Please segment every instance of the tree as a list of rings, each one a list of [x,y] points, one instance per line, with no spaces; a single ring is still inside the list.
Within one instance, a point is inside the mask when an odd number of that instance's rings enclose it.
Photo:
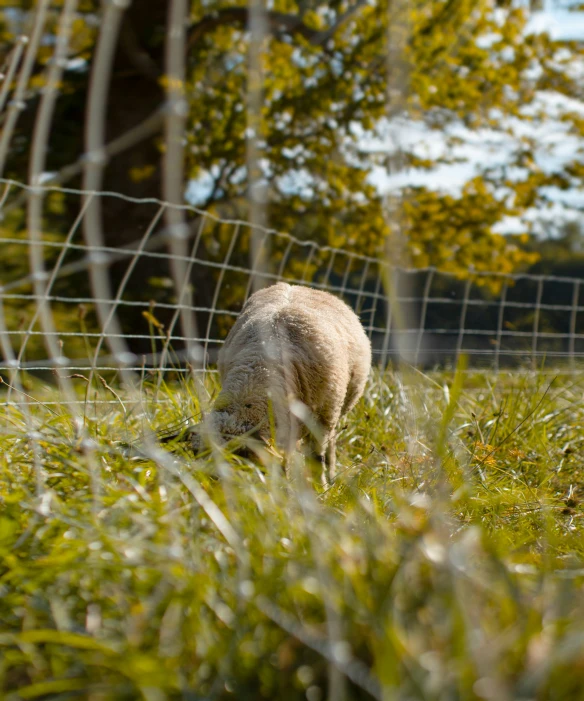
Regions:
[[[486,163],[457,194],[444,193],[438,181],[435,187],[404,187],[401,227],[406,233],[411,261],[417,265],[436,265],[465,277],[471,268],[513,270],[534,260],[515,240],[494,233],[501,220],[545,202],[547,186],[567,188],[581,185],[583,172],[578,159],[547,172],[536,162],[534,139],[518,133],[517,124],[548,119],[539,99],[543,90],[579,100],[580,86],[569,70],[582,59],[582,48],[574,44],[560,45],[544,34],[526,34],[527,10],[492,0],[383,0],[374,3],[361,0],[277,0],[265,10],[267,36],[261,44],[261,105],[255,143],[267,196],[266,218],[270,225],[299,237],[374,255],[384,252],[395,228],[382,194],[369,181],[372,164],[433,169],[437,159],[422,159],[414,146],[374,153],[362,148],[364,136],[382,137],[389,123],[420,123],[447,144],[439,162],[448,162],[462,138],[451,127],[511,134],[515,146],[510,161],[495,168]],[[222,216],[249,218],[249,179],[246,167],[249,71],[249,11],[247,5],[192,1],[190,5],[184,93],[189,105],[185,178],[198,184],[198,206]],[[165,100],[164,49],[168,4],[165,0],[134,1],[125,13],[108,92],[107,140],[112,141],[152,116]],[[81,1],[71,49],[78,60],[66,72],[50,142],[48,169],[54,172],[82,157],[88,83],[102,8],[95,0]],[[107,189],[139,197],[160,196],[162,138],[159,130],[111,159],[106,174]],[[106,239],[115,246],[138,239],[151,219],[151,210],[136,208],[129,218],[125,202],[110,200],[102,213]],[[34,90],[19,123],[6,175],[23,181],[26,171],[27,151],[38,102]],[[560,120],[581,137],[584,123],[576,110],[560,106]],[[46,42],[38,60],[34,85],[41,86],[52,43]],[[30,14],[30,3],[3,1],[3,5]],[[55,3],[48,33],[54,32],[61,3]],[[204,241],[210,244],[215,232],[207,231]],[[142,287],[135,294],[154,295]],[[213,256],[211,245],[202,250]]]

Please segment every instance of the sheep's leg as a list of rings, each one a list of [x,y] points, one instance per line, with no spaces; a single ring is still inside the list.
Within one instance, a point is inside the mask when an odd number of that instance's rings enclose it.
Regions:
[[[335,416],[320,420],[320,430],[319,435],[309,434],[308,441],[309,454],[312,458],[317,460],[320,465],[320,476],[314,475],[315,481],[320,481],[322,485],[326,487],[332,480],[336,473],[336,434],[335,429],[339,417]]]
[[[330,484],[334,479],[336,475],[336,435],[332,433],[326,446],[323,457],[324,459],[325,480]]]
[[[304,443],[302,451],[305,457],[307,466],[310,466],[310,472],[311,478],[315,483],[319,483],[325,488],[327,484],[327,456],[328,434],[319,441],[313,434],[305,437]]]
[[[321,483],[325,487],[331,483],[335,476],[336,472],[336,438],[334,430],[324,436],[322,442],[315,445],[315,451],[320,459],[321,469]]]

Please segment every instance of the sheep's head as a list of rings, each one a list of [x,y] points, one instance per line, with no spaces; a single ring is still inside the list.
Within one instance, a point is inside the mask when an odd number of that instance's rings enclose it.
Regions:
[[[204,422],[195,427],[190,436],[191,446],[195,454],[203,451],[207,444],[203,433],[208,432],[211,439],[226,443],[236,437],[245,436],[267,440],[270,435],[269,415],[267,398],[255,396],[241,396],[233,397],[227,394],[220,394],[212,410]]]

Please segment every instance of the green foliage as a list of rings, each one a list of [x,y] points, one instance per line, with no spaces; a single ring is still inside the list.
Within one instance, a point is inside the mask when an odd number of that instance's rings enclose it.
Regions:
[[[559,43],[544,34],[526,35],[526,9],[487,0],[416,0],[406,3],[365,3],[277,0],[266,9],[267,35],[259,49],[260,75],[250,76],[247,5],[191,0],[188,35],[187,80],[183,88],[189,107],[186,137],[186,178],[210,178],[210,189],[201,195],[203,207],[224,215],[248,218],[247,132],[253,120],[255,143],[267,189],[267,221],[274,227],[304,238],[373,254],[384,252],[395,233],[394,212],[388,212],[384,199],[368,180],[368,171],[377,157],[360,152],[362,134],[376,135],[384,117],[415,121],[439,133],[454,125],[513,133],[513,119],[537,122],[550,118],[537,99],[543,90],[579,98],[575,67],[582,58],[582,45]],[[549,173],[543,172],[535,157],[536,141],[517,132],[515,153],[509,168],[490,169],[489,164],[456,195],[442,195],[441,183],[406,192],[403,228],[414,264],[430,263],[466,276],[469,267],[513,270],[529,265],[533,258],[515,244],[494,234],[494,227],[510,214],[517,216],[546,202],[546,186],[577,187],[583,182],[580,158]],[[129,7],[122,35],[123,45],[114,62],[108,105],[109,130],[128,124],[128,99],[136,113],[136,123],[154,112],[170,87],[164,73],[163,49],[166,2],[154,1]],[[48,168],[56,169],[80,157],[88,73],[78,68],[66,72],[51,141]],[[137,146],[108,170],[109,188],[145,196],[159,195],[159,153],[163,148],[158,139],[158,149]],[[99,3],[83,2],[75,22],[71,55],[91,62],[97,36]],[[13,149],[8,172],[21,180],[25,176],[33,110],[18,122],[20,146]],[[579,111],[560,106],[558,116],[578,137],[584,134]],[[42,46],[32,87],[41,87],[53,44],[47,40]],[[398,158],[403,166],[436,167],[436,159],[423,159],[407,148]],[[55,33],[62,3],[53,3],[47,33]],[[249,86],[259,91],[259,114],[250,113]],[[6,1],[2,5],[23,9],[25,19],[31,3]],[[393,169],[396,156],[384,153],[380,159]],[[10,41],[9,24],[1,38]],[[132,80],[137,93],[128,95]]]
[[[481,178],[476,178],[465,187],[460,197],[437,194],[421,189],[415,197],[405,203],[405,218],[413,241],[411,245],[414,265],[421,267],[436,265],[438,269],[464,276],[464,272],[473,268],[478,271],[496,271],[504,274],[512,273],[519,267],[535,263],[539,257],[536,251],[526,252],[517,238],[514,242],[506,236],[492,232],[492,227],[500,220],[503,213],[511,213],[502,201],[497,200]],[[500,281],[488,279],[484,280],[497,291],[500,287]]]
[[[122,389],[125,405],[88,405],[80,418],[85,427],[83,441],[65,407],[53,406],[57,416],[34,404],[30,421],[14,407],[5,411],[2,424],[0,470],[0,604],[0,693],[17,698],[95,697],[104,698],[310,699],[344,691],[348,699],[369,699],[368,687],[380,698],[486,698],[575,698],[581,685],[583,604],[582,535],[581,376],[548,377],[518,374],[396,377],[376,374],[340,436],[340,476],[331,488],[319,494],[303,477],[303,464],[290,459],[288,480],[272,455],[253,462],[225,453],[195,463],[186,453],[159,453],[156,460],[128,456],[127,444],[140,445],[148,425],[157,431],[199,410],[189,387],[141,386],[142,408]],[[49,389],[38,398],[59,402],[59,394]]]
[[[2,304],[5,325],[10,334],[9,340],[15,355],[21,354],[23,362],[47,357],[41,317],[41,310],[35,296],[30,263],[31,252],[38,243],[31,243],[23,209],[16,208],[8,211],[0,227],[0,245],[2,252],[0,260],[0,279],[3,285]],[[83,337],[89,330],[94,333],[97,329],[93,304],[83,306],[64,303],[72,288],[74,293],[81,294],[88,284],[77,276],[52,281],[50,295],[62,298],[51,303],[52,320],[55,327],[61,335],[59,341],[64,354],[73,358],[87,357],[86,343]],[[62,236],[55,230],[54,221],[63,215],[63,197],[60,192],[50,193],[46,200],[47,216],[43,222],[43,231],[38,233],[42,243],[42,258],[45,271],[50,275],[63,251],[61,246]],[[66,262],[80,257],[80,253],[70,250],[63,255]]]
[[[442,129],[459,120],[475,128],[498,125],[533,99],[536,86],[526,79],[527,68],[540,60],[538,39],[524,40],[524,13],[510,9],[503,21],[494,15],[490,3],[462,2],[408,3],[406,16],[394,15],[384,2],[362,7],[331,35],[325,48],[305,40],[305,31],[323,29],[324,6],[304,11],[275,3],[275,10],[298,15],[304,29],[301,37],[272,36],[265,46],[261,137],[256,146],[267,164],[264,173],[269,183],[268,219],[275,227],[300,236],[374,255],[383,252],[392,234],[392,223],[385,211],[384,200],[368,181],[368,161],[346,158],[348,143],[358,149],[361,130],[375,132],[377,121],[387,114],[424,121],[434,129]],[[226,212],[224,201],[245,214],[247,179],[241,177],[245,162],[245,131],[248,124],[241,98],[247,87],[246,43],[238,27],[221,25],[198,38],[194,46],[195,67],[185,91],[192,103],[188,153],[191,177],[215,170],[217,187],[208,200],[220,212]],[[533,260],[491,230],[505,215],[526,209],[525,195],[514,209],[495,195],[499,182],[479,180],[469,183],[460,197],[446,197],[425,189],[408,192],[404,227],[414,264],[432,264],[464,275],[469,267],[515,270]],[[410,35],[403,45],[402,66],[387,68],[388,36],[394,36],[394,25]],[[400,71],[405,76],[394,101],[388,101],[388,69],[390,86]],[[536,196],[539,183],[504,184]],[[496,31],[498,38],[492,47],[480,48],[480,39]],[[418,163],[413,153],[405,153],[406,162]],[[350,8],[341,6],[334,9],[337,16]],[[514,60],[502,59],[512,48]],[[199,25],[205,22],[195,10]]]

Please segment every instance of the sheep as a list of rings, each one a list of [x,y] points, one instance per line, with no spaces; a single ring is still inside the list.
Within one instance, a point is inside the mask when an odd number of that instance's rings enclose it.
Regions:
[[[274,420],[276,444],[285,450],[292,450],[298,438],[308,438],[313,453],[322,461],[324,476],[330,481],[335,475],[336,449],[336,432],[340,419],[352,409],[362,395],[371,368],[371,344],[356,314],[343,301],[328,293],[301,286],[279,283],[255,292],[248,300],[235,324],[230,331],[218,357],[218,367],[222,388],[207,419],[207,429],[226,440],[252,432],[267,441],[270,436],[270,414]],[[189,439],[196,454],[203,446],[203,432],[200,425],[190,428]]]

